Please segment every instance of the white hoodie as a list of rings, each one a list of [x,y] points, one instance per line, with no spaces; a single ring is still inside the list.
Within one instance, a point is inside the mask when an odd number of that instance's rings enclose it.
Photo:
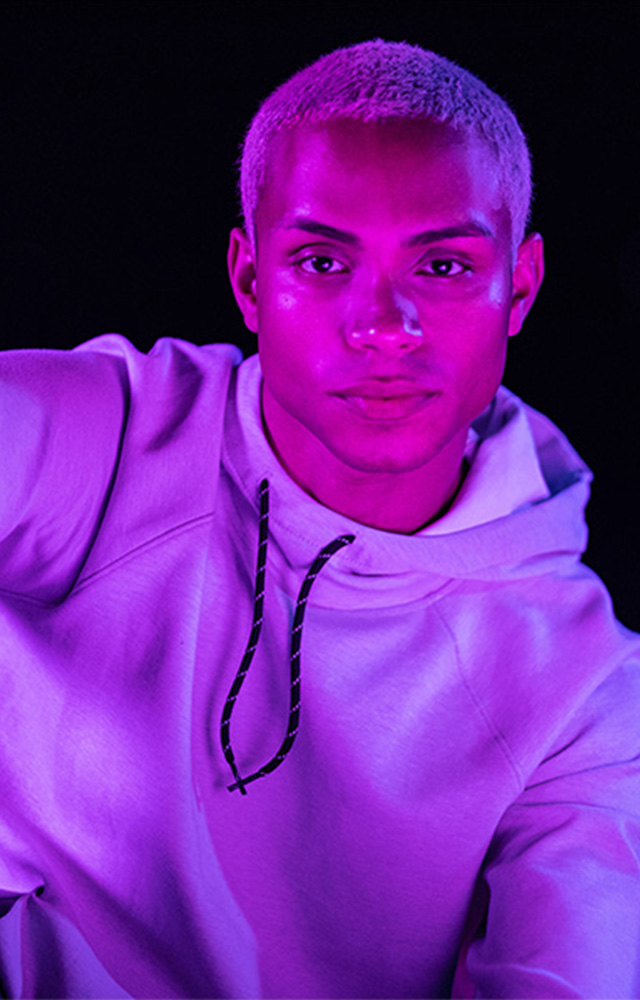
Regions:
[[[30,997],[444,997],[628,997],[640,995],[640,679],[638,639],[615,621],[603,584],[578,561],[587,539],[583,518],[590,474],[557,429],[503,389],[475,425],[467,446],[471,470],[451,512],[429,528],[409,537],[366,528],[316,503],[285,476],[259,426],[259,364],[227,346],[204,348],[165,339],[146,357],[121,338],[109,335],[71,352],[20,352],[0,358],[0,428],[6,476],[0,514],[0,713],[0,899],[0,968],[6,995]],[[221,746],[221,715],[251,631],[258,545],[258,490],[269,481],[269,521],[262,625],[251,665],[234,704],[228,733],[238,772],[246,779],[272,760],[286,735],[290,701],[290,635],[300,586],[319,551],[339,535],[356,536],[331,556],[312,583],[301,633],[300,721],[285,758],[271,772],[237,790]]]

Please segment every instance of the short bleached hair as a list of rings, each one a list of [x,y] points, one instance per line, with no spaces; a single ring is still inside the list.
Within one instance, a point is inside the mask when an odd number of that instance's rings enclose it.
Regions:
[[[472,138],[483,140],[496,156],[503,199],[510,216],[513,247],[517,247],[524,236],[529,216],[532,191],[530,156],[524,134],[514,114],[505,101],[473,74],[445,58],[415,45],[376,39],[333,51],[296,73],[270,94],[258,109],[245,136],[240,159],[240,197],[246,234],[253,243],[255,236],[255,214],[267,173],[273,141],[280,131],[304,124],[316,124],[341,119],[376,121],[394,118],[425,119],[447,124]]]

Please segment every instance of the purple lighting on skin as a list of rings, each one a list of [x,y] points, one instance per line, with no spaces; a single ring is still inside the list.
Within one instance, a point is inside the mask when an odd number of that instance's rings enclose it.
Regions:
[[[423,338],[423,332],[420,325],[417,307],[412,301],[404,297],[401,293],[394,289],[393,294],[394,301],[402,317],[402,323],[404,331],[411,336],[421,339]]]
[[[361,328],[357,326],[350,332],[350,339],[364,346],[368,344],[374,345],[378,341],[392,340],[395,344],[400,330],[412,339],[409,344],[413,350],[417,347],[424,336],[420,322],[417,308],[413,302],[394,288],[392,292],[393,304],[396,310],[396,314],[381,321],[370,320],[368,325],[364,324]],[[392,331],[395,326],[396,332],[395,336]]]

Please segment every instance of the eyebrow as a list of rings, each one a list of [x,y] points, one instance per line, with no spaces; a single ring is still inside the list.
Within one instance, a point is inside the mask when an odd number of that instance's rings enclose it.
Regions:
[[[361,242],[359,238],[351,233],[329,225],[309,219],[297,217],[291,222],[281,227],[288,230],[296,229],[343,243],[350,246],[357,247],[361,246]]]
[[[462,237],[475,237],[492,238],[494,234],[490,227],[476,221],[468,221],[459,225],[424,231],[411,237],[406,241],[406,245],[410,247],[421,246],[444,240]]]
[[[470,220],[457,225],[423,231],[408,238],[404,243],[408,247],[424,246],[444,240],[462,237],[479,237],[490,238],[494,236],[493,232],[487,225]],[[354,247],[361,247],[361,240],[353,233],[307,218],[296,217],[290,223],[284,224],[282,228],[289,230],[296,229],[316,235]]]

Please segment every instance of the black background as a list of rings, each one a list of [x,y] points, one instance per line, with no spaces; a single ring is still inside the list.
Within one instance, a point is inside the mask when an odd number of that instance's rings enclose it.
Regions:
[[[533,224],[545,236],[548,278],[522,334],[513,341],[505,382],[560,425],[597,475],[588,515],[592,533],[587,559],[611,587],[618,614],[624,623],[640,630],[637,415],[640,299],[639,5],[630,3],[474,2],[266,2],[38,2],[25,0],[0,7],[0,111],[3,142],[0,248],[0,316],[3,347],[68,347],[106,331],[122,332],[144,351],[160,336],[178,336],[198,342],[235,341],[252,354],[254,342],[245,332],[227,286],[225,263],[227,232],[237,219],[234,163],[242,133],[261,98],[293,71],[329,49],[376,36],[419,43],[461,63],[506,97],[516,110],[532,145],[537,190]]]

